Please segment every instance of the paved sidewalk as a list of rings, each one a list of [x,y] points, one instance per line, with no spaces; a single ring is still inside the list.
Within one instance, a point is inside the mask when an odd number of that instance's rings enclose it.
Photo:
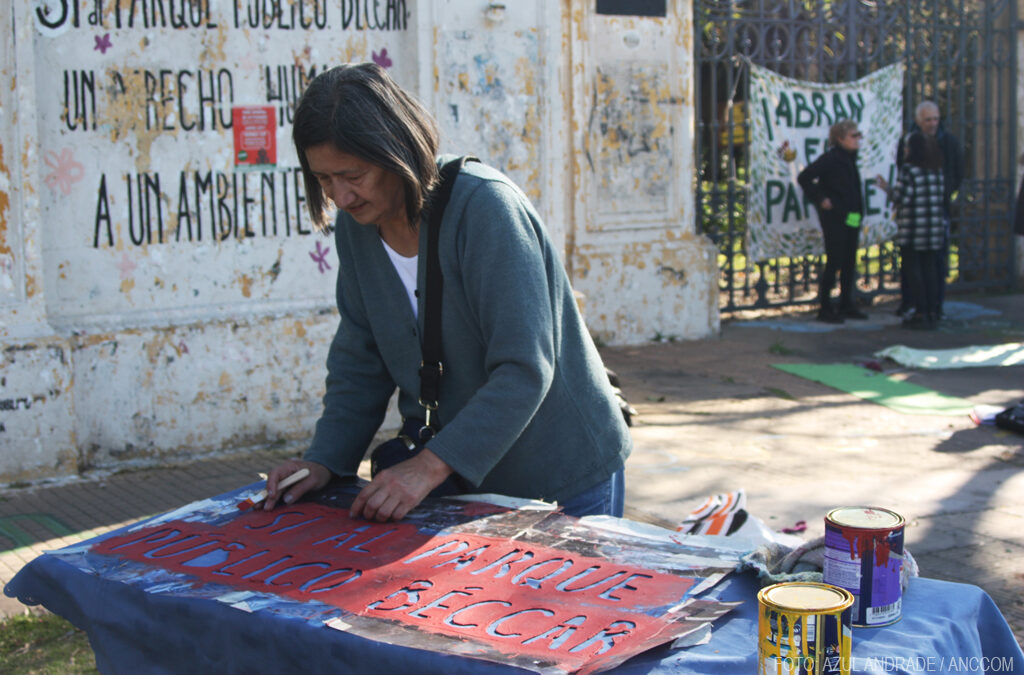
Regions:
[[[838,505],[871,505],[891,508],[907,517],[906,544],[926,576],[981,585],[993,598],[1024,641],[1024,465],[1024,436],[972,423],[967,416],[906,415],[773,368],[772,363],[862,363],[879,360],[873,353],[893,344],[932,349],[1024,342],[1024,295],[951,297],[950,318],[936,333],[902,330],[890,304],[868,309],[872,318],[835,327],[815,323],[807,313],[752,321],[734,320],[724,323],[719,337],[603,350],[607,364],[619,374],[628,398],[641,413],[633,432],[636,449],[627,466],[627,516],[675,524],[705,495],[743,488],[748,495],[748,510],[777,530],[806,520],[808,539],[822,535],[824,513]],[[301,451],[301,445],[238,453],[172,466],[85,477],[58,485],[0,489],[0,585],[36,555],[208,496],[251,483],[282,458]],[[1024,365],[937,371],[903,369],[889,361],[880,363],[889,373],[933,390],[983,404],[1004,407],[1024,399]],[[18,601],[1,597],[0,617],[26,610]]]

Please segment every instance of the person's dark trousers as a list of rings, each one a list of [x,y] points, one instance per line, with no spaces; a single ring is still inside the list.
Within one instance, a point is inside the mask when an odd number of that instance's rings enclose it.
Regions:
[[[855,289],[856,261],[859,236],[859,228],[850,227],[840,220],[827,216],[822,218],[822,227],[825,246],[826,262],[819,286],[819,301],[823,311],[831,308],[831,292],[835,285],[837,272],[840,277],[840,310],[855,308]]]
[[[937,319],[939,310],[939,294],[941,283],[941,278],[938,271],[942,264],[936,260],[941,257],[941,250],[914,250],[909,247],[904,247],[904,264],[907,270],[908,280],[912,295],[917,301],[915,308],[919,316],[932,320]]]
[[[943,307],[945,296],[946,282],[949,266],[949,237],[947,232],[942,248],[934,252],[935,254],[934,258],[935,272],[937,276],[937,289],[938,295],[936,300],[937,314],[936,319],[943,313]]]
[[[934,275],[937,279],[937,291],[938,295],[936,300],[937,314],[936,318],[941,315],[944,302],[946,281],[948,272],[949,246],[949,241],[947,237],[941,250],[933,251]],[[900,267],[900,313],[911,308],[917,308],[922,301],[915,297],[908,279],[907,270],[902,261]],[[901,261],[905,258],[907,247],[900,246],[900,253]]]
[[[903,262],[906,256],[905,246],[899,246],[900,264],[899,268],[900,296],[899,315],[910,309],[916,307],[917,303],[911,292],[906,266]]]

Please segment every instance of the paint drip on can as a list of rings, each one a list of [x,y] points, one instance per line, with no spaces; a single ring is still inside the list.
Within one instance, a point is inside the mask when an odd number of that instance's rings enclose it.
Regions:
[[[853,625],[864,627],[882,626],[894,623],[901,618],[902,602],[901,576],[904,557],[904,518],[895,512],[883,508],[861,507],[842,507],[831,510],[825,518],[825,542],[823,576],[824,582],[850,591],[854,596]]]
[[[758,592],[759,611],[758,634],[758,675],[849,675],[851,666],[852,614],[853,597],[850,591],[826,584],[811,582],[786,582],[765,587]]]

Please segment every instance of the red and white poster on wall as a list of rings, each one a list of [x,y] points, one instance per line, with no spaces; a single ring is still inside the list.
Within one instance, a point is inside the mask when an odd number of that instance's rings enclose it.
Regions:
[[[261,168],[276,165],[276,114],[274,106],[233,106],[232,117],[235,167],[239,169]]]

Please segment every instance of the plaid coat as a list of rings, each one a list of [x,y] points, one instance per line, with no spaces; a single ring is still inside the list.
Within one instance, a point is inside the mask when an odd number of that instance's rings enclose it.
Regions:
[[[945,198],[943,173],[941,169],[924,169],[907,163],[900,170],[898,181],[893,187],[892,200],[897,210],[896,220],[898,227],[896,241],[901,246],[906,246],[916,250],[938,250],[944,246],[947,235],[948,224],[945,214],[944,200]]]

